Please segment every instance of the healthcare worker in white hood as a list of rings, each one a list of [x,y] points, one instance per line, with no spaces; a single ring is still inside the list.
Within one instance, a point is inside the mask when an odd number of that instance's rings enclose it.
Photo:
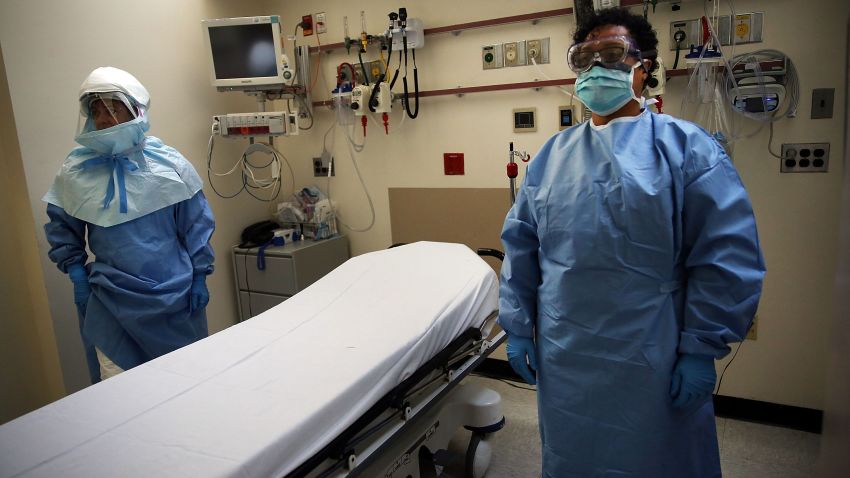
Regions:
[[[578,26],[567,60],[577,74],[576,95],[593,112],[591,120],[563,131],[548,140],[532,162],[501,234],[506,254],[500,285],[500,323],[508,334],[507,353],[512,366],[527,382],[537,384],[544,477],[696,478],[721,476],[716,430],[711,396],[716,380],[715,361],[730,352],[729,344],[743,340],[755,315],[765,270],[750,200],[733,164],[716,139],[692,123],[649,111],[641,96],[656,56],[657,39],[648,21],[621,8],[597,11]]]
[[[128,72],[113,67],[102,67],[94,70],[83,83],[78,96],[81,113],[76,140],[80,145],[67,156],[45,198],[49,220],[44,229],[50,246],[49,257],[72,281],[83,343],[92,383],[121,372],[207,336],[205,309],[209,299],[205,278],[213,272],[214,255],[210,242],[214,229],[214,218],[202,190],[203,182],[193,167],[178,151],[152,136],[147,136],[150,96],[142,84]],[[87,246],[94,256],[93,261],[88,261]]]

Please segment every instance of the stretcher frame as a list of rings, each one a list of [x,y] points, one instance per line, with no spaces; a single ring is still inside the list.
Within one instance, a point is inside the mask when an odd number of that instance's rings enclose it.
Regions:
[[[498,318],[498,309],[488,315],[481,327],[468,329],[422,366],[410,377],[390,391],[336,438],[309,459],[287,474],[285,478],[352,478],[361,476],[375,465],[381,455],[389,450],[393,439],[404,435],[417,434],[417,426],[423,426],[422,419],[436,407],[444,404],[444,399],[508,337],[503,330],[488,339],[487,335]],[[474,470],[486,469],[489,464],[489,455],[485,457],[486,463],[476,463],[476,449],[482,438],[501,429],[506,424],[501,407],[497,406],[499,417],[482,426],[464,426],[474,433],[464,460],[465,476],[477,476]],[[419,478],[437,477],[435,464],[447,465],[449,460],[448,456],[424,456],[419,452],[414,459],[419,461]],[[504,254],[498,250],[481,248],[476,251],[479,256],[490,256],[503,260]],[[395,461],[408,459],[427,437],[427,430],[417,443]],[[391,470],[380,476],[393,477]]]

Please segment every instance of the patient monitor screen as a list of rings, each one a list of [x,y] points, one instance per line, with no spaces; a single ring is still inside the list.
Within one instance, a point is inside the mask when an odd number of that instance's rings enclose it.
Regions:
[[[271,24],[253,24],[244,25],[209,27],[210,42],[216,79],[233,79],[240,78],[273,77],[278,76],[276,51],[274,43],[274,38]]]

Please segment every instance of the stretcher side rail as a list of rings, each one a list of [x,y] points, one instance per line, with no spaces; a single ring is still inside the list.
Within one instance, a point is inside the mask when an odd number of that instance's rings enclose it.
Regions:
[[[456,368],[448,371],[446,375],[448,381],[422,401],[411,413],[409,419],[397,425],[395,430],[387,430],[386,435],[406,433],[408,427],[414,426],[414,417],[425,414],[432,408],[438,405],[445,396],[452,392],[455,387],[484,361],[490,353],[497,348],[506,340],[507,336],[504,331],[500,331],[492,340],[483,340],[477,344],[480,352],[470,356]],[[382,440],[380,445],[364,454],[357,461],[357,465],[345,478],[357,478],[390,444],[389,440]],[[503,428],[506,422],[503,416],[501,420],[486,429],[478,429],[466,428],[474,433],[493,433]]]
[[[388,409],[393,409],[397,411],[393,416],[404,413],[406,405],[406,397],[430,374],[435,371],[448,368],[451,360],[458,352],[477,343],[482,340],[482,331],[477,328],[470,328],[463,333],[406,379],[385,395],[351,425],[332,441],[313,456],[287,475],[287,478],[304,478],[328,459],[337,459],[340,467],[347,463],[347,456],[351,454],[351,444],[361,433],[365,427],[377,419]]]

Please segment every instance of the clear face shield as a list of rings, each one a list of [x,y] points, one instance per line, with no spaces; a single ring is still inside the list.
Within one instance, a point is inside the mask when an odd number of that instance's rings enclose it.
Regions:
[[[135,108],[127,96],[119,92],[86,93],[80,100],[80,115],[76,135],[93,131],[106,129],[134,119],[144,112],[140,109]]]

